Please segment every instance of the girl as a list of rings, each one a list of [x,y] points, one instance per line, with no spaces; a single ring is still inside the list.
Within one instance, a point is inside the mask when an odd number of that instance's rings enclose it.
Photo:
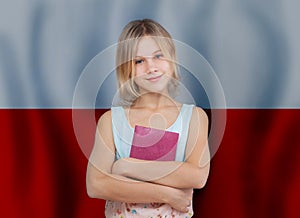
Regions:
[[[209,151],[207,143],[208,125],[208,120],[204,111],[198,107],[177,102],[172,97],[178,84],[178,73],[174,43],[169,33],[158,23],[149,19],[133,21],[127,24],[120,35],[117,51],[117,75],[119,87],[119,96],[123,102],[123,106],[115,106],[101,116],[98,122],[94,146],[87,169],[87,192],[90,197],[104,199],[106,200],[105,217],[193,217],[192,201],[193,189],[205,186],[209,171]],[[135,125],[155,128],[179,133],[175,161],[149,161],[131,158],[130,152]]]

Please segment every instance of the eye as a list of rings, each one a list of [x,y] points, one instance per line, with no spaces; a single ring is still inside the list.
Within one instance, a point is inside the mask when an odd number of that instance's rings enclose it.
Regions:
[[[142,59],[136,59],[135,61],[135,65],[136,63],[138,65],[143,63],[145,61]]]
[[[160,53],[158,54],[157,54],[153,57],[156,59],[161,59],[163,56],[164,55]]]

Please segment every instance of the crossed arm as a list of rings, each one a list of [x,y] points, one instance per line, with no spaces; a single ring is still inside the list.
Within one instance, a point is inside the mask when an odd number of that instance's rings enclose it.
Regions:
[[[147,161],[131,158],[124,158],[117,160],[113,166],[112,172],[115,174],[143,181],[146,181],[171,187],[184,189],[185,188],[203,188],[207,179],[208,174],[209,170],[209,163],[202,167],[196,166],[192,163],[187,162],[165,161]]]

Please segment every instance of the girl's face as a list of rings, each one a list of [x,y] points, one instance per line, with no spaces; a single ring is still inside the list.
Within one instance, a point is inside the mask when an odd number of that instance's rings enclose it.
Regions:
[[[138,44],[136,56],[134,60],[135,70],[134,81],[138,86],[141,94],[149,92],[163,93],[167,93],[168,87],[168,83],[173,77],[173,71],[171,66],[171,62],[166,59],[163,54],[161,50],[153,38],[148,36],[143,36],[140,40]]]

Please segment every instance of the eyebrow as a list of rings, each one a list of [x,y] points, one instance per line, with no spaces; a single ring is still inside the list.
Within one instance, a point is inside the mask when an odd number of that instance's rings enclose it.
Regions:
[[[155,54],[159,52],[162,52],[160,49],[155,51],[151,54]],[[138,55],[137,54],[135,58],[141,58],[145,56]]]

